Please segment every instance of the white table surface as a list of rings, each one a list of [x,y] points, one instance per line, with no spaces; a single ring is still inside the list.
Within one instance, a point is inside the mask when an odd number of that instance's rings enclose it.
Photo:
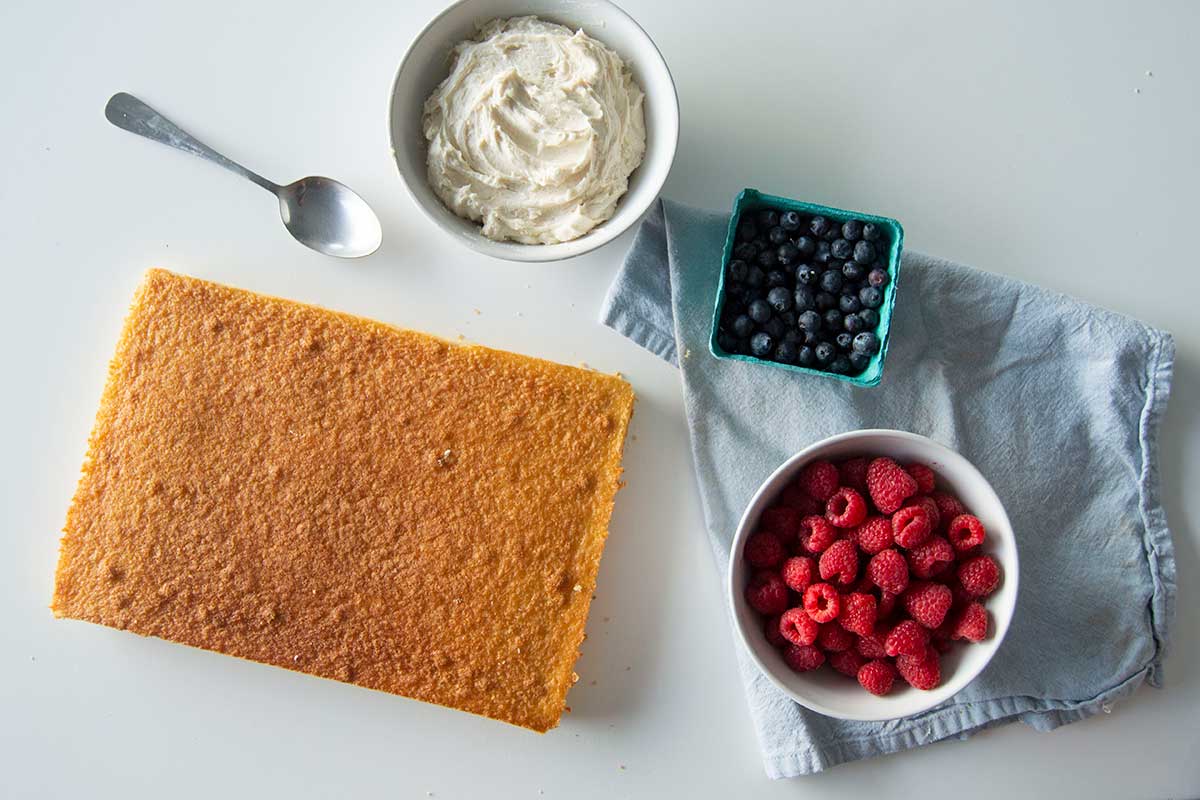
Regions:
[[[734,665],[732,641],[700,516],[676,373],[595,321],[599,303],[631,236],[571,263],[528,266],[496,262],[459,250],[420,216],[395,177],[386,142],[385,107],[392,74],[408,42],[442,2],[267,0],[68,2],[13,0],[1,6],[0,215],[5,221],[0,560],[0,795],[8,797],[670,797],[935,797],[1192,797],[1200,795],[1200,633],[1196,624],[1200,472],[1197,188],[1200,184],[1200,4],[1040,4],[697,2],[681,5],[628,0],[627,7],[657,41],[677,80],[683,116],[681,141],[667,196],[721,208],[744,186],[894,215],[906,224],[906,245],[1063,290],[1174,332],[1178,349],[1174,392],[1162,439],[1164,494],[1177,548],[1180,593],[1164,692],[1144,688],[1106,715],[1042,735],[1020,725],[787,782],[766,780]],[[59,534],[122,317],[142,270],[153,264],[400,324],[627,375],[640,397],[626,456],[628,486],[619,497],[569,716],[545,737],[453,711],[77,622],[54,621],[48,609]],[[307,251],[286,237],[269,196],[213,167],[109,127],[101,107],[115,90],[132,91],[228,153],[277,180],[324,173],[345,180],[373,203],[384,221],[384,248],[361,263],[342,263]]]

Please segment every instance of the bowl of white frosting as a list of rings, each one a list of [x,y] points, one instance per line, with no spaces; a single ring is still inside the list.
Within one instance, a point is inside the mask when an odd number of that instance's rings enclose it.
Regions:
[[[420,209],[442,230],[477,252],[513,261],[555,261],[579,255],[607,243],[637,222],[658,196],[673,163],[679,132],[678,102],[672,77],[654,42],[630,16],[608,0],[460,0],[431,21],[412,42],[396,74],[389,107],[389,130],[393,155],[402,180]]]

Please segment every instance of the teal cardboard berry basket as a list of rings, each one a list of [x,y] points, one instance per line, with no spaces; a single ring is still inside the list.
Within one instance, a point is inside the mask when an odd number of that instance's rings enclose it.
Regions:
[[[717,358],[760,364],[797,373],[841,380],[862,387],[873,387],[880,382],[888,349],[893,311],[900,278],[901,255],[903,242],[903,227],[894,219],[829,207],[761,193],[754,189],[746,188],[735,199],[721,261],[721,269],[710,335],[710,351]],[[821,215],[840,224],[852,219],[873,223],[887,232],[890,243],[888,258],[888,269],[891,279],[885,288],[883,302],[879,309],[880,321],[876,333],[880,339],[880,349],[871,359],[865,370],[857,375],[844,375],[727,352],[718,343],[719,324],[726,297],[725,293],[728,267],[735,244],[737,228],[743,214],[761,209],[790,210],[810,216]]]

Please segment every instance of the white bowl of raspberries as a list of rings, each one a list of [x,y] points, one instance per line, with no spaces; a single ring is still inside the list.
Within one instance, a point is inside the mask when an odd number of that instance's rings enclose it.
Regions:
[[[1012,620],[1018,589],[1018,557],[1014,534],[1002,503],[988,481],[960,454],[926,437],[896,430],[860,430],[833,436],[804,449],[779,467],[759,488],[740,521],[732,549],[728,578],[732,612],[738,634],[756,664],[776,686],[807,709],[838,718],[874,721],[910,716],[943,703],[978,676],[998,649]]]

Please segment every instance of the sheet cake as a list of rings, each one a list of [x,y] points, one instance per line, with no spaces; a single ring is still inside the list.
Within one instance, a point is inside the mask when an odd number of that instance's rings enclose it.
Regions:
[[[621,469],[620,460],[634,398],[629,385],[617,377],[472,345],[454,344],[428,335],[152,269],[137,292],[119,342],[62,539],[52,608],[55,613],[473,712],[543,732],[557,725],[571,684]]]

